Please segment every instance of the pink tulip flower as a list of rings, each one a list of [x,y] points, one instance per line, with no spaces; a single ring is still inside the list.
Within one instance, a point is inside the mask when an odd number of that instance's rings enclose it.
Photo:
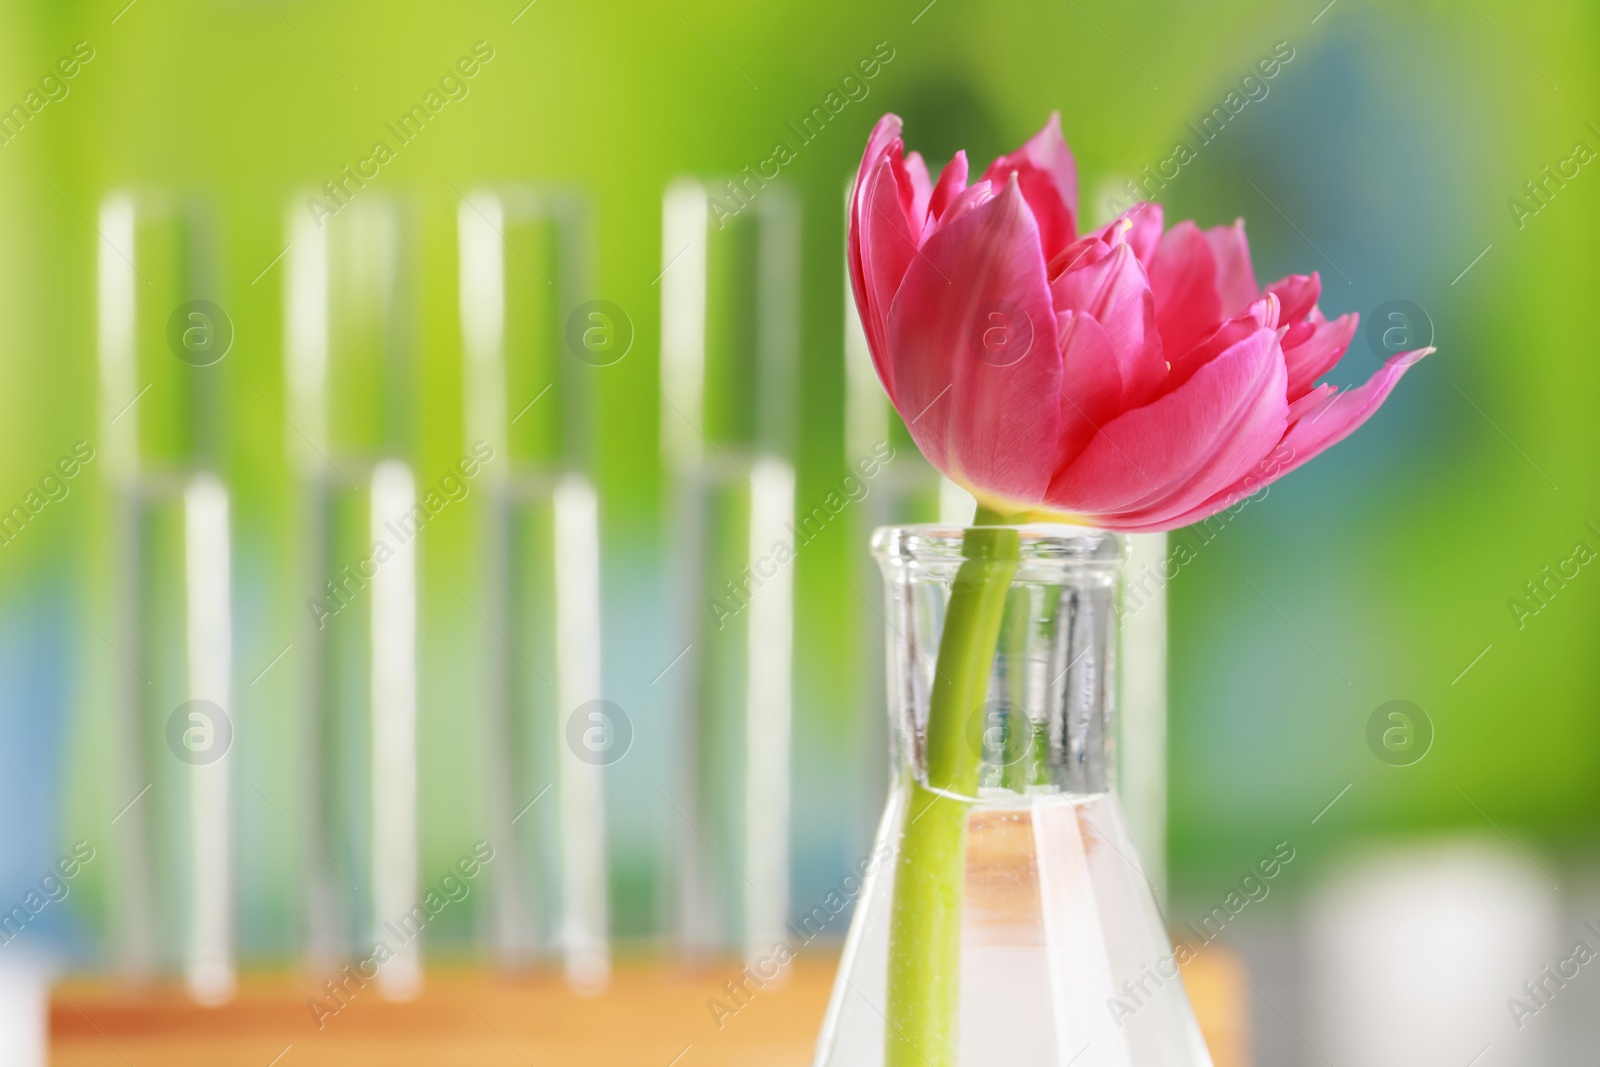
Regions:
[[[1242,221],[1204,231],[1188,220],[1164,231],[1161,206],[1142,202],[1097,232],[1077,234],[1075,165],[1054,113],[1043,130],[968,186],[968,159],[959,151],[934,182],[917,153],[905,154],[898,117],[884,115],[869,138],[852,196],[848,255],[854,294],[878,374],[918,446],[935,467],[1000,514],[1048,517],[1126,531],[1171,529],[1200,520],[1241,500],[1346,437],[1376,411],[1404,372],[1432,348],[1393,355],[1364,385],[1344,391],[1316,381],[1341,358],[1358,328],[1355,314],[1327,320],[1318,309],[1319,275],[1291,275],[1261,289],[1253,273]]]

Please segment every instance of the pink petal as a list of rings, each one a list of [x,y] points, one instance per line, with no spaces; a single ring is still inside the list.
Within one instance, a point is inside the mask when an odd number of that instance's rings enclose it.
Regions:
[[[1265,328],[1278,329],[1281,318],[1281,304],[1275,294],[1266,294],[1258,299],[1254,299],[1247,304],[1246,315],[1261,323]]]
[[[1098,244],[1073,268],[1058,275],[1050,285],[1056,311],[1086,312],[1100,325],[1116,356],[1125,407],[1138,406],[1148,400],[1168,374],[1155,324],[1154,304],[1148,281],[1131,247],[1124,242],[1108,247]]]
[[[1266,291],[1277,295],[1282,304],[1282,321],[1287,324],[1301,323],[1315,306],[1320,293],[1320,274],[1314,271],[1311,275],[1291,275],[1267,285]]]
[[[1156,522],[1118,528],[1131,532],[1177,528],[1203,519],[1252,495],[1350,435],[1378,409],[1408,368],[1435,350],[1427,348],[1394,355],[1362,386],[1343,392],[1334,392],[1331,386],[1318,387],[1321,395],[1314,404],[1294,404],[1294,416],[1282,441],[1262,459],[1256,468],[1228,488],[1184,512]]]
[[[897,397],[892,365],[886,356],[889,350],[884,324],[894,298],[917,251],[917,241],[902,210],[897,179],[891,155],[898,147],[897,141],[872,172],[859,179],[850,244],[852,282],[864,329],[875,366],[892,401]]]
[[[956,196],[965,190],[968,173],[968,161],[964,150],[959,150],[945,167],[931,196],[928,209],[930,221],[939,219]]]
[[[1205,233],[1216,264],[1217,276],[1216,282],[1221,304],[1221,311],[1224,316],[1237,316],[1261,294],[1253,270],[1243,221],[1240,217],[1232,226],[1214,227]]]
[[[1047,502],[1052,510],[1092,516],[1095,523],[1115,530],[1183,510],[1233,482],[1283,435],[1288,407],[1284,394],[1285,373],[1274,330],[1258,329],[1197,370],[1184,386],[1141,408],[1124,413],[1108,424],[1052,482]]]
[[[903,160],[904,146],[901,137],[901,119],[892,113],[887,113],[878,120],[870,134],[854,184],[851,211],[852,233],[862,220],[867,207],[862,194],[885,160],[891,161],[896,181],[896,198],[900,202],[902,214],[909,209],[914,194],[910,187],[910,178],[905,174]]]
[[[898,280],[893,276],[904,273],[904,262],[897,266],[882,253],[870,254],[863,247],[884,226],[879,216],[887,206],[898,206],[898,194],[891,199],[874,187],[886,178],[883,172],[892,146],[900,144],[901,120],[890,112],[880,118],[870,133],[852,191],[847,249],[847,261],[853,290],[873,358],[881,379],[892,398],[893,390],[889,367],[884,357],[886,352],[883,321]],[[875,263],[882,268],[872,280],[868,276],[868,266]],[[896,214],[891,210],[887,213],[891,223]]]
[[[876,169],[877,164],[893,142],[902,139],[902,120],[896,115],[887,112],[878,121],[870,133],[858,171],[856,184],[858,188],[867,174]]]
[[[927,217],[932,188],[926,165],[919,152],[913,151],[905,155],[904,164],[905,170],[912,192],[912,200],[907,212],[908,219],[919,234]]]
[[[1182,355],[1211,334],[1224,319],[1216,283],[1215,257],[1204,234],[1191,221],[1182,221],[1163,236],[1154,254],[1149,273],[1158,328],[1162,338],[1164,352]]]
[[[1047,277],[1054,279],[1066,272],[1104,256],[1112,245],[1119,243],[1116,234],[1103,232],[1086,235],[1071,242],[1047,261]]]
[[[1284,354],[1289,373],[1288,394],[1291,399],[1297,398],[1309,390],[1317,380],[1334,366],[1345,353],[1359,326],[1359,315],[1347,314],[1333,321],[1313,324],[1302,324],[1285,337]],[[1309,335],[1294,336],[1310,325]]]
[[[885,323],[895,382],[894,402],[922,452],[936,468],[988,498],[1030,508],[1042,498],[1054,467],[1060,422],[1061,370],[1053,311],[1039,247],[1038,228],[1016,180],[1010,180],[998,195],[938,227],[911,263]],[[1031,343],[1001,365],[990,360],[985,345],[997,314],[1009,340],[1031,335]]]
[[[1338,390],[1336,386],[1330,383],[1320,385],[1298,398],[1291,401],[1288,414],[1288,421],[1291,426],[1309,411],[1321,404],[1329,396],[1335,394]]]
[[[1182,387],[1197,371],[1240,342],[1260,330],[1273,330],[1277,329],[1279,312],[1275,298],[1270,295],[1261,301],[1253,303],[1244,315],[1229,319],[1216,328],[1207,338],[1186,352],[1172,355],[1169,373],[1162,385],[1162,392],[1172,392]]]
[[[1015,174],[1040,230],[1044,259],[1048,261],[1074,239],[1078,189],[1075,163],[1061,132],[1059,112],[1052,112],[1045,126],[1018,150],[993,162],[983,175],[998,189],[1009,175]]]
[[[1163,232],[1163,210],[1159,204],[1144,202],[1135,205],[1122,216],[1132,224],[1127,235],[1127,241],[1142,265],[1148,273]]]
[[[971,186],[956,195],[940,219],[941,226],[952,222],[967,212],[992,200],[996,194],[993,185],[986,179],[980,179]]]
[[[1101,427],[1121,411],[1122,383],[1115,351],[1101,326],[1090,314],[1063,310],[1056,315],[1057,338],[1062,360],[1060,461],[1064,463],[1077,454]]]
[[[1095,238],[1106,244],[1125,242],[1133,246],[1136,255],[1147,269],[1161,238],[1163,230],[1163,210],[1158,203],[1141,201],[1130,207],[1115,218],[1087,236]]]

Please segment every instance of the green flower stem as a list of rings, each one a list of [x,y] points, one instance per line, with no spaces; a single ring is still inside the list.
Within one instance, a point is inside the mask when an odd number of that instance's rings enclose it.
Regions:
[[[895,876],[890,927],[886,1056],[886,1067],[955,1067],[957,1056],[957,1018],[966,816],[977,790],[981,750],[971,736],[972,716],[982,712],[1011,580],[1020,554],[1020,538],[1015,530],[997,527],[1005,518],[981,507],[962,544],[965,558],[954,581],[939,649],[926,730],[926,784],[913,779]]]

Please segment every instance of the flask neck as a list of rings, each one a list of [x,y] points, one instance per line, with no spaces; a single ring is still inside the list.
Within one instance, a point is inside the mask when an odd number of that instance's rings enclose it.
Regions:
[[[961,743],[978,765],[974,800],[1016,794],[1109,792],[1114,786],[1115,678],[1118,632],[1115,610],[1124,539],[1096,530],[1051,536],[1023,542],[1023,559],[1007,585],[995,652],[982,699],[964,713]],[[931,546],[913,545],[919,552],[880,553],[886,580],[889,691],[894,767],[902,781],[929,784],[927,723],[954,576]],[[1060,550],[1065,545],[1084,559]]]

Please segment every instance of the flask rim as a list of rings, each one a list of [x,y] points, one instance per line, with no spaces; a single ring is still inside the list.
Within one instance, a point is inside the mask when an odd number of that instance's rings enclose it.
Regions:
[[[1019,559],[1025,563],[1032,562],[1089,566],[1114,571],[1119,570],[1129,557],[1129,541],[1126,535],[1093,527],[1061,523],[1036,522],[1006,527],[983,527],[987,529],[1003,528],[1015,530],[1019,537]],[[949,524],[932,523],[878,527],[871,538],[871,552],[882,566],[958,563],[966,559],[964,540],[968,527]]]

